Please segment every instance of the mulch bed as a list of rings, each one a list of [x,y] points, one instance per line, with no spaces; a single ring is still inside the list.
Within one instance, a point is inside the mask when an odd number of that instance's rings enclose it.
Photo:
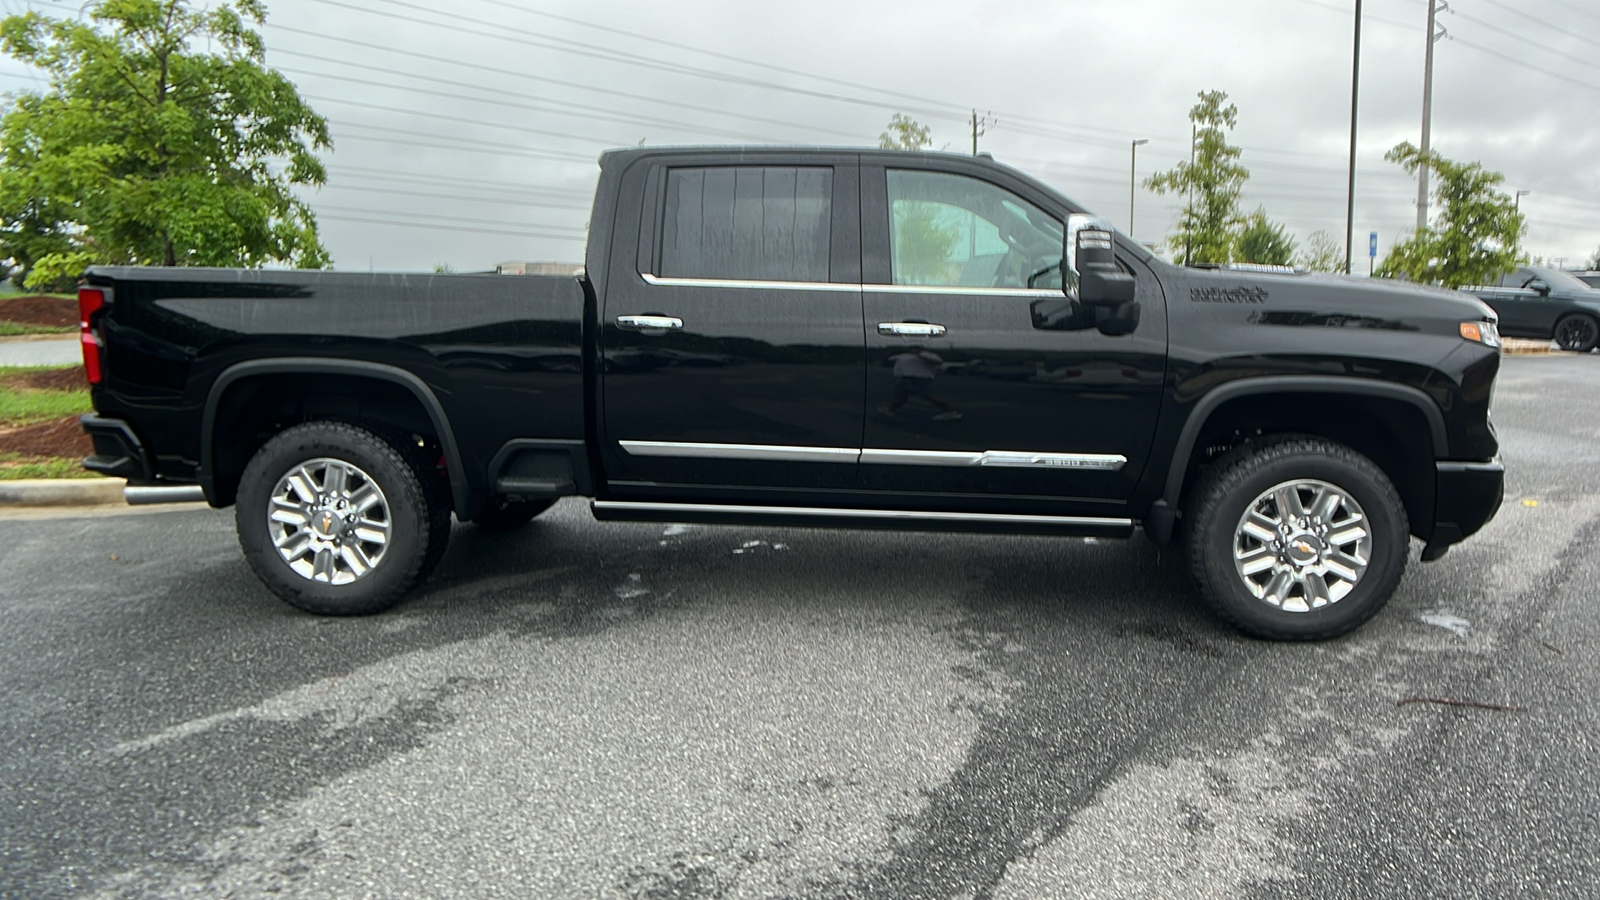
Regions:
[[[74,367],[17,372],[0,378],[0,387],[15,389],[53,390],[64,391],[79,391],[87,389],[88,385],[86,376],[81,366]]]
[[[69,415],[61,418],[37,424],[0,430],[0,452],[12,452],[28,456],[81,458],[93,454],[92,440],[83,432],[77,415]]]
[[[0,320],[17,324],[53,327],[76,327],[79,323],[77,301],[73,299],[36,295],[0,300]]]

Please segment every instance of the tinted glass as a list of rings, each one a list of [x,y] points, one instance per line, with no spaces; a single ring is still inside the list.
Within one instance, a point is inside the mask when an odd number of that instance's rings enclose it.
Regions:
[[[888,188],[893,284],[1011,288],[1061,288],[1063,224],[1013,193],[978,179],[944,173],[892,170],[888,172]]]
[[[829,275],[832,169],[819,167],[721,167],[671,170],[667,178],[660,276],[668,277],[827,282]]]

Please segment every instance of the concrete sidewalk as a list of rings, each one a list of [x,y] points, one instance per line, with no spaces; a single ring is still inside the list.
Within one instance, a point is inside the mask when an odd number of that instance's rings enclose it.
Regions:
[[[0,336],[0,366],[61,366],[81,363],[82,357],[78,335],[46,335]]]

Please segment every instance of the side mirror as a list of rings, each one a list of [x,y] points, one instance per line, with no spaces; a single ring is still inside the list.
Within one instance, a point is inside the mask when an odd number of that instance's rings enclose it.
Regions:
[[[1551,287],[1546,283],[1540,280],[1535,280],[1528,283],[1527,288],[1542,296],[1548,296],[1551,292]]]
[[[1136,282],[1133,276],[1120,268],[1116,263],[1113,230],[1107,220],[1080,214],[1069,216],[1062,253],[1067,267],[1063,280],[1063,291],[1093,314],[1096,328],[1106,335],[1121,335],[1131,333],[1139,322],[1139,307],[1135,301]]]

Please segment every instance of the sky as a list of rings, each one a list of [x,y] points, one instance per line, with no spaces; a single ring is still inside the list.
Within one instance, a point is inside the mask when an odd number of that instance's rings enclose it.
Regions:
[[[337,269],[482,271],[506,261],[580,261],[600,151],[630,145],[764,143],[871,146],[897,111],[931,127],[935,148],[970,153],[972,111],[986,120],[979,147],[1129,230],[1130,165],[1135,168],[1133,235],[1157,243],[1173,229],[1181,200],[1144,190],[1142,180],[1188,157],[1190,108],[1201,90],[1224,90],[1239,111],[1231,137],[1251,175],[1242,195],[1245,212],[1260,207],[1302,242],[1319,229],[1344,243],[1354,0],[963,0],[671,0],[268,0],[267,62],[291,78],[332,127],[326,186],[305,190]],[[1435,59],[1432,142],[1439,154],[1503,173],[1530,225],[1523,245],[1530,254],[1576,267],[1600,251],[1600,6],[1596,0],[1449,0]],[[1356,272],[1365,274],[1369,233],[1376,232],[1379,259],[1416,224],[1416,180],[1382,156],[1400,141],[1420,142],[1427,0],[1364,0],[1355,211]],[[0,90],[38,89],[43,82],[13,60],[2,59]],[[0,12],[80,9],[73,0],[0,0]]]

